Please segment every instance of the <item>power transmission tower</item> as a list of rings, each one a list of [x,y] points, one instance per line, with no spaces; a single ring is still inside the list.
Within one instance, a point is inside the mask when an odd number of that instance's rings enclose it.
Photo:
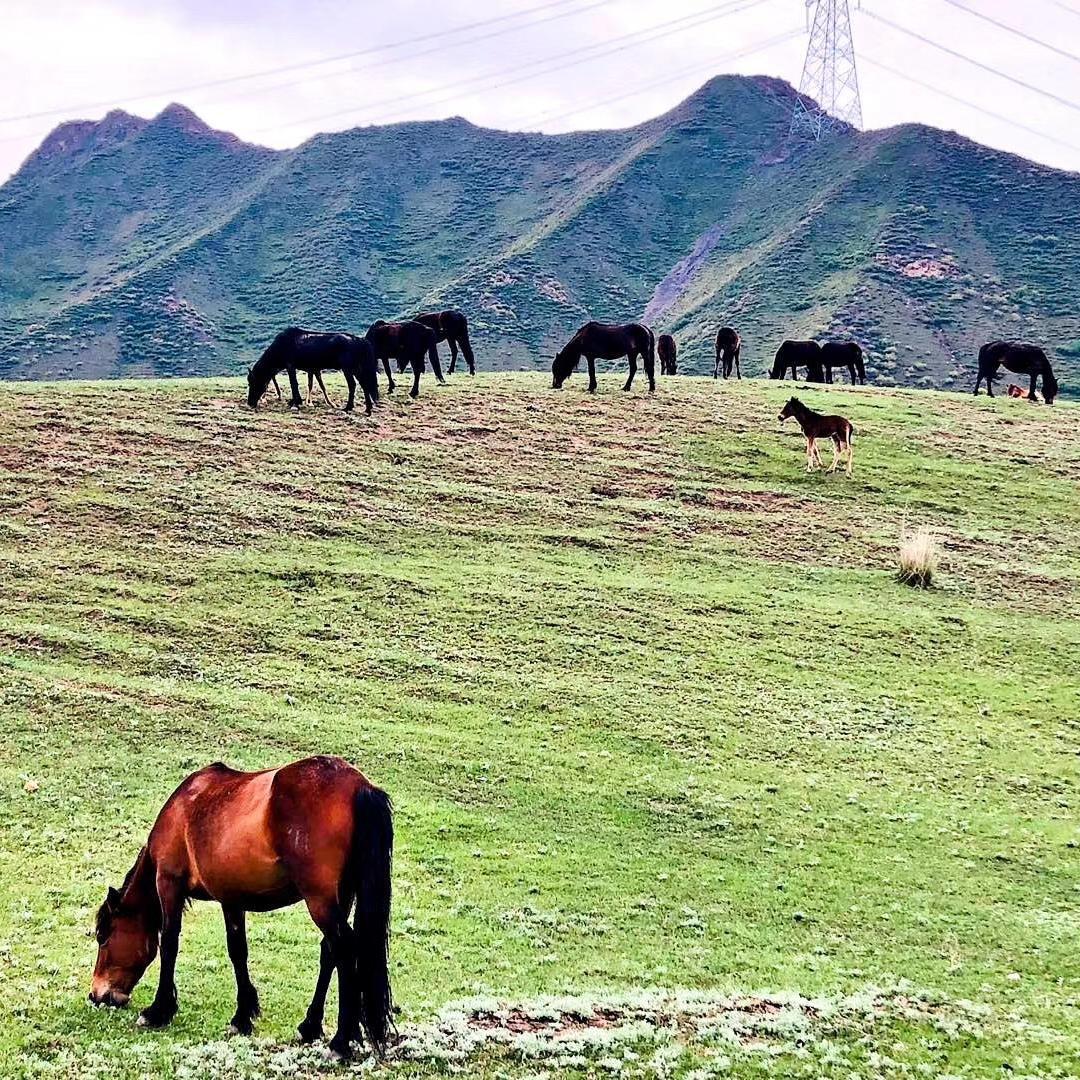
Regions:
[[[807,18],[810,26],[810,8],[814,9],[809,42],[799,89],[801,94],[793,111],[791,133],[808,135],[818,140],[838,127],[850,125],[858,129],[862,128],[862,113],[848,0],[806,0]]]

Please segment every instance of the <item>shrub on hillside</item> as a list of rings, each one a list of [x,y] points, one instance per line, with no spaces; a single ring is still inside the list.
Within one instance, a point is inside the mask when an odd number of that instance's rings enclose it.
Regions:
[[[913,531],[905,531],[900,543],[898,577],[901,582],[919,588],[929,588],[940,564],[941,552],[939,542],[932,532],[924,525]]]

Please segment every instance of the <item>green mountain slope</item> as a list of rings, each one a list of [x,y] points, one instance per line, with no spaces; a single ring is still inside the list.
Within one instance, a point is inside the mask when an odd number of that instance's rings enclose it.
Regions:
[[[62,125],[0,192],[0,372],[15,377],[222,373],[246,365],[277,328],[290,323],[362,329],[372,320],[438,304],[458,304],[470,313],[484,367],[544,365],[554,348],[585,319],[640,319],[677,334],[688,369],[705,370],[716,325],[732,322],[744,333],[747,371],[761,371],[782,337],[851,332],[869,349],[871,372],[879,381],[964,388],[980,342],[999,335],[1043,341],[1061,367],[1066,389],[1080,381],[1080,254],[1070,242],[1080,228],[1080,178],[978,146],[955,135],[917,126],[841,136],[816,147],[788,138],[791,87],[768,78],[720,77],[664,116],[632,129],[553,136],[484,130],[459,119],[367,128],[316,137],[292,151],[268,151],[212,130],[180,105],[148,120],[113,112],[103,122]]]

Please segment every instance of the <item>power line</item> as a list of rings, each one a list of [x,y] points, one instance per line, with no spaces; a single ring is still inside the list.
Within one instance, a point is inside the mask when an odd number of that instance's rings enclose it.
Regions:
[[[395,104],[432,94],[478,83],[507,74],[515,74],[513,78],[489,85],[481,85],[478,89],[491,91],[577,65],[585,53],[593,53],[585,59],[592,60],[622,52],[705,24],[759,6],[769,0],[744,0],[740,2],[728,1],[676,19],[670,20],[601,42],[547,56],[525,64],[517,64],[407,95],[397,96],[330,112],[306,116],[297,120],[258,129],[256,133],[272,131],[366,112],[381,105]],[[376,116],[367,121],[373,123],[398,114],[396,110]],[[427,103],[437,105],[453,100],[459,95],[455,94]],[[530,68],[540,68],[527,74],[516,74]],[[558,59],[560,63],[548,64],[552,59]]]
[[[1006,31],[1026,41],[1042,47],[1056,54],[1080,64],[1080,55],[1061,48],[1051,43],[1036,37],[984,13],[974,10],[957,0],[944,0],[944,2],[972,16]]]
[[[1080,145],[1071,143],[1045,132],[988,109],[976,103],[913,76],[907,72],[900,70],[861,51],[860,56],[861,60],[914,84],[985,115],[993,119],[1071,150],[1080,152]]]
[[[220,104],[259,94],[293,87],[322,79],[349,75],[394,63],[400,63],[401,57],[388,57],[360,65],[353,64],[340,72],[320,73],[302,78],[255,88],[202,102],[201,105]],[[614,2],[614,0],[594,0],[584,6],[565,11],[561,11],[521,24],[467,37],[454,42],[454,47],[475,43],[562,19],[577,16]],[[436,53],[445,53],[447,44],[441,39],[425,49],[409,52],[408,57],[409,62]],[[561,4],[570,0],[559,0]]]
[[[1060,9],[1080,17],[1080,10],[1061,0],[1047,0],[1047,1]]]
[[[557,121],[610,104],[615,103],[682,80],[687,76],[709,70],[714,70],[718,64],[725,63],[745,57],[802,36],[803,28],[798,27],[734,52],[715,57],[704,63],[683,69],[676,75],[641,85],[628,92],[591,102],[586,105],[555,113],[538,114],[514,125],[517,129],[530,130],[535,126]]]
[[[862,9],[867,16],[909,37],[929,45],[937,50],[1040,95],[1080,113],[1080,104],[1057,95],[1049,91],[1008,74],[992,66],[983,63],[937,42],[932,39],[900,25],[871,10]]]
[[[442,38],[486,26],[504,22],[535,13],[565,6],[579,0],[549,0],[544,3],[525,9],[407,38],[321,58],[238,75],[230,76],[149,92],[12,116],[0,117],[0,124],[59,116],[139,101],[196,91],[329,64]]]

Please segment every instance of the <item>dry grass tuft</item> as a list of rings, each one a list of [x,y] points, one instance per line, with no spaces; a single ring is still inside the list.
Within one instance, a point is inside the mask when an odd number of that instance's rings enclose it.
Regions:
[[[941,560],[941,549],[939,541],[929,528],[921,526],[913,531],[905,531],[900,541],[898,578],[901,582],[919,588],[927,588],[931,586],[933,578],[937,571]]]

